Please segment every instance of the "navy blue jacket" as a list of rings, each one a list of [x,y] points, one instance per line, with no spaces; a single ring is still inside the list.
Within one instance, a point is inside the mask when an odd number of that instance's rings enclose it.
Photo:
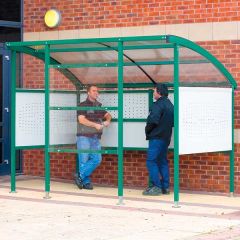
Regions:
[[[156,139],[160,139],[164,140],[167,144],[168,145],[170,144],[172,132],[172,129],[174,125],[174,107],[170,100],[166,97],[161,96],[156,102],[155,101],[151,107],[150,112],[147,119],[147,124],[145,128],[146,138],[147,140]]]

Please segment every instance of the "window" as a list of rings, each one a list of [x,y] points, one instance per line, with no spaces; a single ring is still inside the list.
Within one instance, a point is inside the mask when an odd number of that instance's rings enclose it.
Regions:
[[[0,28],[0,42],[15,41],[21,41],[21,29],[19,28],[2,27],[1,27]]]
[[[0,14],[0,20],[6,21],[10,21],[21,22],[21,0],[3,0],[5,1],[1,1]]]

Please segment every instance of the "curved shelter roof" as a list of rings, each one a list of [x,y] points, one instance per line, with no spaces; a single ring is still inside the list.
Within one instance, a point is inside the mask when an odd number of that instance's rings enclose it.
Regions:
[[[7,43],[7,47],[18,52],[29,54],[43,60],[45,55],[45,45],[49,46],[52,67],[57,69],[64,73],[78,87],[91,83],[98,84],[113,84],[118,82],[118,52],[119,48],[118,43],[123,41],[124,65],[124,83],[148,83],[161,82],[173,84],[174,77],[174,63],[179,62],[179,84],[185,86],[227,86],[237,88],[236,82],[232,76],[224,66],[211,54],[203,48],[193,42],[183,38],[171,35],[162,35],[160,36],[149,36],[110,38],[78,39],[22,42],[13,42]],[[179,47],[178,56],[178,60],[174,54],[174,50],[177,45]]]

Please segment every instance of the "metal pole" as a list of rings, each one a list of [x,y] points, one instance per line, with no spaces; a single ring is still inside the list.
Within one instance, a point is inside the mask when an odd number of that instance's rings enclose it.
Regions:
[[[49,46],[47,43],[45,46],[45,148],[44,146],[45,152],[45,197],[43,197],[47,199],[51,197],[49,195],[50,191],[50,156],[48,151],[49,145],[49,65],[50,61],[49,54]]]
[[[15,127],[16,105],[16,51],[12,51],[11,54],[11,193],[16,192],[16,156],[15,141],[16,125]]]
[[[119,40],[118,45],[118,196],[119,200],[118,204],[123,204],[123,42]]]
[[[174,207],[179,207],[178,202],[179,204],[179,46],[175,44],[174,49]]]
[[[233,196],[234,192],[234,87],[232,87],[232,149],[230,153],[230,196]]]

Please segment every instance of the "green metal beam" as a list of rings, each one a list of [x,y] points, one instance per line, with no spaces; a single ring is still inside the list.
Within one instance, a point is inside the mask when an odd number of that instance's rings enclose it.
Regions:
[[[51,148],[50,146],[49,151],[49,152],[64,153],[93,153],[110,154],[117,154],[118,151],[115,149],[106,149],[104,150],[105,149],[99,150],[93,150],[85,149],[87,150],[81,149],[82,150],[75,149],[69,148],[71,149],[63,148]]]
[[[51,48],[50,50],[51,54],[53,52],[90,52],[97,51],[95,52],[102,51],[117,51],[118,49],[117,47],[113,47],[109,48],[105,47],[72,47],[70,48]],[[154,49],[160,49],[173,48],[173,44],[160,44],[156,45],[139,45],[127,46],[123,46],[123,50],[135,50]],[[44,52],[44,49],[39,49],[41,50],[35,50],[38,52]]]
[[[118,107],[113,107],[111,106],[107,107],[109,106],[103,107],[87,107],[81,106],[83,107],[77,106],[79,107],[75,106],[77,107],[65,107],[56,106],[52,107],[49,107],[49,110],[118,110]]]
[[[140,36],[132,37],[125,37],[105,38],[97,38],[81,39],[77,39],[57,40],[37,41],[14,42],[9,42],[6,44],[8,48],[26,46],[48,45],[62,45],[88,43],[110,43],[125,42],[144,41],[166,41],[166,35],[160,35],[158,36],[144,36],[138,37]]]
[[[123,87],[126,88],[138,88],[136,89],[143,88],[152,88],[154,86],[153,83],[147,82],[149,83],[141,83],[137,82],[135,83],[123,83]],[[118,87],[117,83],[113,83],[111,84],[98,84],[96,85],[100,88],[116,88]],[[173,83],[165,83],[166,85],[170,87],[173,86]]]
[[[57,68],[55,69],[66,68],[79,68],[96,67],[117,67],[118,65],[117,63],[113,63],[109,62],[107,63],[83,63],[67,64],[60,64],[50,65],[51,68]]]
[[[98,67],[117,67],[118,65],[118,63],[110,62],[105,62],[101,63],[80,63],[62,64],[54,64],[49,66],[52,68],[58,69],[65,68],[79,68]],[[139,62],[124,62],[123,66],[135,66],[137,65],[142,66],[147,65],[145,66],[152,65],[173,65],[174,63],[174,61],[144,61]],[[178,64],[193,64],[210,63],[209,61],[205,60],[183,60],[178,62],[180,63]]]

